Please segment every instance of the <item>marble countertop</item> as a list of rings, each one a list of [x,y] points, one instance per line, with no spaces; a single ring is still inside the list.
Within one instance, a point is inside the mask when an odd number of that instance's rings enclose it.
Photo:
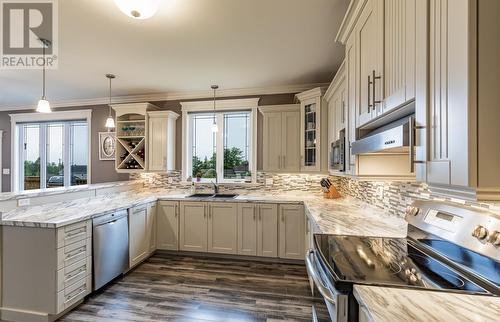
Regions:
[[[115,182],[111,182],[95,184],[82,185],[67,187],[61,187],[46,189],[41,189],[29,190],[21,192],[10,192],[0,193],[0,201],[4,201],[21,199],[26,198],[32,198],[40,196],[45,196],[54,195],[71,192],[84,191],[89,190],[111,188],[113,187],[130,186],[138,184],[138,181],[119,181]]]
[[[300,194],[286,193],[284,194],[243,194],[234,199],[218,199],[209,201],[227,202],[292,203],[305,205],[305,212],[314,222],[317,228],[317,232],[323,233],[388,237],[405,237],[407,226],[404,219],[388,215],[382,210],[350,197],[346,197],[336,200],[327,200],[316,194]],[[186,191],[136,190],[88,198],[84,198],[65,202],[49,203],[37,206],[21,207],[6,213],[2,215],[1,225],[15,226],[57,228],[119,210],[126,209],[142,204],[161,200],[208,201],[204,199],[187,198]]]
[[[448,322],[463,321],[487,322],[496,321],[500,315],[500,297],[440,292],[436,291],[415,290],[395,288],[355,285],[354,288],[354,294],[360,306],[364,306],[370,317],[370,321],[377,322],[391,322],[395,321],[406,322],[423,322],[444,321]]]

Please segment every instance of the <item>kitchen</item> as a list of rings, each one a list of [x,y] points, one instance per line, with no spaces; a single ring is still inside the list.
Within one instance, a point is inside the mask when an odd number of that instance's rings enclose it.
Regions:
[[[38,48],[32,52],[2,50],[0,110],[0,181],[1,245],[0,320],[11,321],[492,321],[500,312],[500,179],[499,174],[500,148],[493,138],[499,137],[496,81],[500,67],[497,61],[500,3],[492,0],[334,0],[216,1],[48,0],[31,9],[51,21],[51,32],[30,27]],[[26,5],[4,0],[0,4],[13,29]],[[28,70],[18,63],[32,56],[43,63]],[[23,33],[11,31],[9,46],[20,46]]]

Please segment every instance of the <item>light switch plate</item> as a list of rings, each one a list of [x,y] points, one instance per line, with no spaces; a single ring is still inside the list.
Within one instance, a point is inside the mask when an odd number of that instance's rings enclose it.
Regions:
[[[168,177],[167,182],[170,184],[174,183],[173,182],[173,178],[172,177]]]
[[[272,178],[266,178],[265,183],[267,185],[273,185],[274,182]]]
[[[377,197],[380,199],[383,199],[384,195],[384,190],[382,186],[378,186],[376,190]]]
[[[30,204],[30,199],[28,198],[24,198],[26,199],[19,199],[18,202],[18,207],[29,206]]]
[[[10,175],[10,168],[4,168],[2,172],[4,176],[5,175]]]

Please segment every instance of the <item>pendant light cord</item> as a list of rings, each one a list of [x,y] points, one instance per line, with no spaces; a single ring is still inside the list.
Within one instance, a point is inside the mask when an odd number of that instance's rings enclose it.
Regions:
[[[45,71],[46,66],[45,53],[46,44],[44,40],[42,40],[42,55],[43,59],[42,74],[42,78],[43,78],[42,82],[43,86],[42,91],[42,99],[45,100],[46,100],[45,91],[45,86],[46,69]]]
[[[109,115],[111,118],[111,105],[112,89],[112,84],[111,86],[112,79],[113,78],[109,77],[109,105],[108,103],[109,111]]]

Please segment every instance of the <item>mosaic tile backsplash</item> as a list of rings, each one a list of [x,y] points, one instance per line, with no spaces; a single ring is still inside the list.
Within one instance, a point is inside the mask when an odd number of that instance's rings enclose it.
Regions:
[[[385,210],[395,216],[403,216],[407,206],[417,199],[427,199],[447,201],[475,207],[485,208],[500,213],[500,207],[499,203],[475,202],[433,194],[426,184],[411,182],[387,181],[365,181],[347,177],[329,176],[331,181],[341,194],[351,196]],[[297,192],[301,191],[315,193],[321,192],[320,181],[326,175],[314,174],[283,174],[259,172],[257,176],[257,183],[251,184],[220,184],[220,190],[242,193],[262,192],[266,193]],[[190,183],[182,182],[180,170],[167,173],[144,173],[131,175],[131,179],[137,179],[142,180],[146,188],[159,188],[177,190],[190,190]],[[213,188],[211,184],[196,184],[197,191],[201,192],[205,191],[212,192]],[[267,179],[271,179],[272,183],[266,184]]]

